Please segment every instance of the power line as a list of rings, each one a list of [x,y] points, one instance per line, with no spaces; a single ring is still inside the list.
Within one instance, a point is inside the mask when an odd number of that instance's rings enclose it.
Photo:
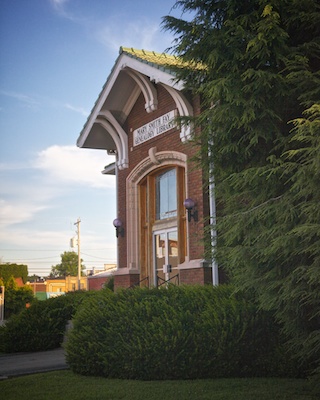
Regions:
[[[30,251],[42,252],[55,251],[53,252],[61,251],[61,247],[60,249],[1,249],[0,247],[0,251],[23,251],[21,252],[27,251],[25,252]],[[86,250],[93,251],[102,251],[112,249],[114,249],[114,247],[106,247],[102,248],[90,248]]]
[[[22,261],[22,260],[26,261],[41,260],[49,260],[51,259],[52,261],[52,256],[50,257],[45,257],[37,258],[27,259],[23,258],[21,259],[13,259],[16,261]]]
[[[61,249],[0,249],[0,251],[24,251],[22,252],[26,251],[26,252],[30,251],[45,252],[52,251],[56,252],[57,251],[61,251]]]
[[[101,260],[105,259],[105,257],[101,257],[95,256],[81,252],[81,255],[83,255],[95,258],[99,259],[103,259]]]
[[[43,261],[37,261],[22,259],[10,259],[10,262],[4,262],[5,264],[8,263],[13,263],[18,261],[21,262],[28,262],[34,264],[44,264],[45,262]],[[105,262],[114,262],[114,259],[101,258],[101,260],[99,257],[99,260],[83,260],[87,263],[95,263],[99,261],[100,260]],[[57,259],[48,261],[47,262],[57,263]]]
[[[11,264],[9,263],[20,262],[28,262],[33,263],[44,264],[46,262],[56,262],[58,260],[56,259],[52,260],[52,259],[49,261],[50,260],[44,261],[34,261],[31,259],[10,259],[10,261],[5,261],[2,263],[7,263]]]

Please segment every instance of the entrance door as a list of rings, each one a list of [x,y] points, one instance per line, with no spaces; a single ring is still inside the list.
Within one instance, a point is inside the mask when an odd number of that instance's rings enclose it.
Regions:
[[[154,250],[155,286],[167,285],[169,281],[174,284],[178,284],[178,278],[177,276],[178,272],[177,268],[178,264],[178,241],[177,228],[172,228],[159,231],[155,231],[153,235],[154,246]]]

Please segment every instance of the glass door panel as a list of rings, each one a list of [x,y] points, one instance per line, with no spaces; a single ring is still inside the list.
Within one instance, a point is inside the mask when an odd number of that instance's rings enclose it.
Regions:
[[[165,281],[164,264],[165,266],[166,260],[166,255],[167,251],[166,246],[166,234],[164,233],[155,233],[154,235],[155,251],[155,279],[156,277],[155,285],[157,286],[159,285],[159,281]]]
[[[171,271],[178,266],[178,246],[177,233],[177,229],[173,231],[167,232],[167,236],[168,256],[168,263],[171,267]]]
[[[154,232],[154,254],[155,276],[155,280],[154,284],[157,286],[161,285],[170,280],[173,276],[177,275],[178,257],[178,251],[177,230],[175,227],[174,229],[158,231],[159,232]]]

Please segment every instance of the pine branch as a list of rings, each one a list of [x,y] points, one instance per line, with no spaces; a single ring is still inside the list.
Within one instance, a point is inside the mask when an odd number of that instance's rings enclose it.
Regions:
[[[241,215],[245,215],[250,213],[258,209],[271,202],[276,201],[282,198],[284,196],[282,195],[278,196],[273,198],[271,198],[264,202],[246,211],[236,213],[223,217],[226,218],[230,218],[235,217]]]

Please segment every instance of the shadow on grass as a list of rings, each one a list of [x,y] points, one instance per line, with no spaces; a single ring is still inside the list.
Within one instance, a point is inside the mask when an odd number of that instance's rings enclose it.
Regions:
[[[312,386],[309,381],[298,379],[260,378],[227,379],[180,381],[140,381],[109,379],[94,377],[88,377],[77,375],[68,370],[44,373],[9,379],[0,381],[1,399],[12,400],[22,399],[27,400],[55,400],[59,398],[65,400],[162,400],[182,400],[186,399],[203,400],[284,400],[315,400],[319,398],[319,394],[312,392]]]

